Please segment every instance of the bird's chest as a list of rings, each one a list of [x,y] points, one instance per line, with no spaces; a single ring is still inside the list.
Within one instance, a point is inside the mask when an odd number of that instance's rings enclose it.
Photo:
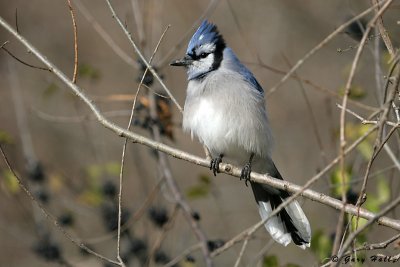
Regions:
[[[223,153],[226,157],[231,158],[238,159],[238,157],[244,157],[247,161],[248,155],[239,137],[240,126],[232,120],[232,114],[227,107],[222,104],[220,100],[202,98],[192,103],[185,102],[185,108],[183,120],[183,126],[184,130],[191,133],[192,137],[196,136],[202,144],[204,144],[210,151],[214,158]]]
[[[190,132],[193,138],[193,135],[197,136],[202,143],[208,146],[213,144],[217,140],[221,140],[225,139],[228,128],[226,117],[224,114],[223,108],[219,104],[218,106],[218,101],[208,98],[204,98],[194,99],[185,102],[185,109],[183,119],[183,126],[184,130]]]

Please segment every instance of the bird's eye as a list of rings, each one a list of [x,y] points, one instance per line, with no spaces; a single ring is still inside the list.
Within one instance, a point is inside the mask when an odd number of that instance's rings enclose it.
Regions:
[[[208,56],[208,54],[206,53],[202,53],[198,56],[201,58],[204,58]]]

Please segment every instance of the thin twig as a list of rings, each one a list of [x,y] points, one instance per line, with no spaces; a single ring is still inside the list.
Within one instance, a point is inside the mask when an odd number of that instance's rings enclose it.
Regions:
[[[395,52],[393,46],[386,29],[385,28],[383,24],[383,20],[381,14],[378,18],[377,23],[377,27],[389,53],[391,57],[391,59],[394,59],[395,55]],[[378,0],[371,0],[372,3],[375,7],[375,13],[378,13],[379,11],[379,5]]]
[[[51,70],[47,68],[42,67],[33,65],[26,62],[22,60],[17,57],[11,52],[9,50],[5,48],[5,45],[9,42],[7,41],[0,46],[1,50],[2,49],[6,52],[13,58],[19,62],[29,67],[36,69],[48,71],[52,72],[51,71]]]
[[[362,117],[362,116],[347,108],[346,107],[345,111],[350,114],[357,118],[361,123],[365,125],[370,124],[375,125],[379,123],[379,121],[375,120],[369,120],[367,119]],[[398,125],[398,123],[390,121],[385,121],[385,124],[390,126],[394,126]],[[336,105],[339,109],[343,109],[343,106],[340,104],[336,104]]]
[[[247,246],[249,241],[249,237],[247,237],[243,243],[242,247],[239,254],[234,266],[234,267],[238,267],[243,256],[245,250]]]
[[[78,68],[78,44],[77,27],[74,11],[70,0],[67,0],[69,9],[70,11],[72,21],[74,38],[74,66],[72,82],[75,83],[76,83]]]

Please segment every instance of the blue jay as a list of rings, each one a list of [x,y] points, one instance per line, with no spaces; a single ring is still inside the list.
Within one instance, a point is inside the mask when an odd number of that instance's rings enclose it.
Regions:
[[[273,141],[268,119],[264,104],[264,91],[253,75],[239,60],[231,48],[227,47],[222,36],[218,31],[216,26],[204,20],[198,29],[191,38],[184,59],[172,61],[171,66],[184,66],[187,70],[188,84],[183,116],[183,129],[195,136],[210,150],[212,158],[210,168],[215,176],[223,157],[228,158],[243,167],[240,178],[250,182],[261,218],[266,218],[286,198],[290,196],[286,191],[276,189],[264,184],[255,183],[250,181],[250,174],[252,170],[261,173],[266,173],[279,179],[283,179],[271,158],[272,145]],[[276,216],[269,219],[265,224],[266,229],[277,242],[286,246],[292,241],[304,249],[310,246],[311,231],[309,222],[297,201],[293,201]]]

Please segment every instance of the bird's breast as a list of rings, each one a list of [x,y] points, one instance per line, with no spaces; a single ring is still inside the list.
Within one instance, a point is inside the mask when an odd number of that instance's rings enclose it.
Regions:
[[[195,136],[204,144],[211,149],[218,147],[218,143],[226,139],[227,126],[222,112],[220,107],[216,104],[214,100],[203,98],[195,102],[187,103],[185,105],[185,110],[183,120],[183,126],[184,130],[191,133],[192,137]]]

